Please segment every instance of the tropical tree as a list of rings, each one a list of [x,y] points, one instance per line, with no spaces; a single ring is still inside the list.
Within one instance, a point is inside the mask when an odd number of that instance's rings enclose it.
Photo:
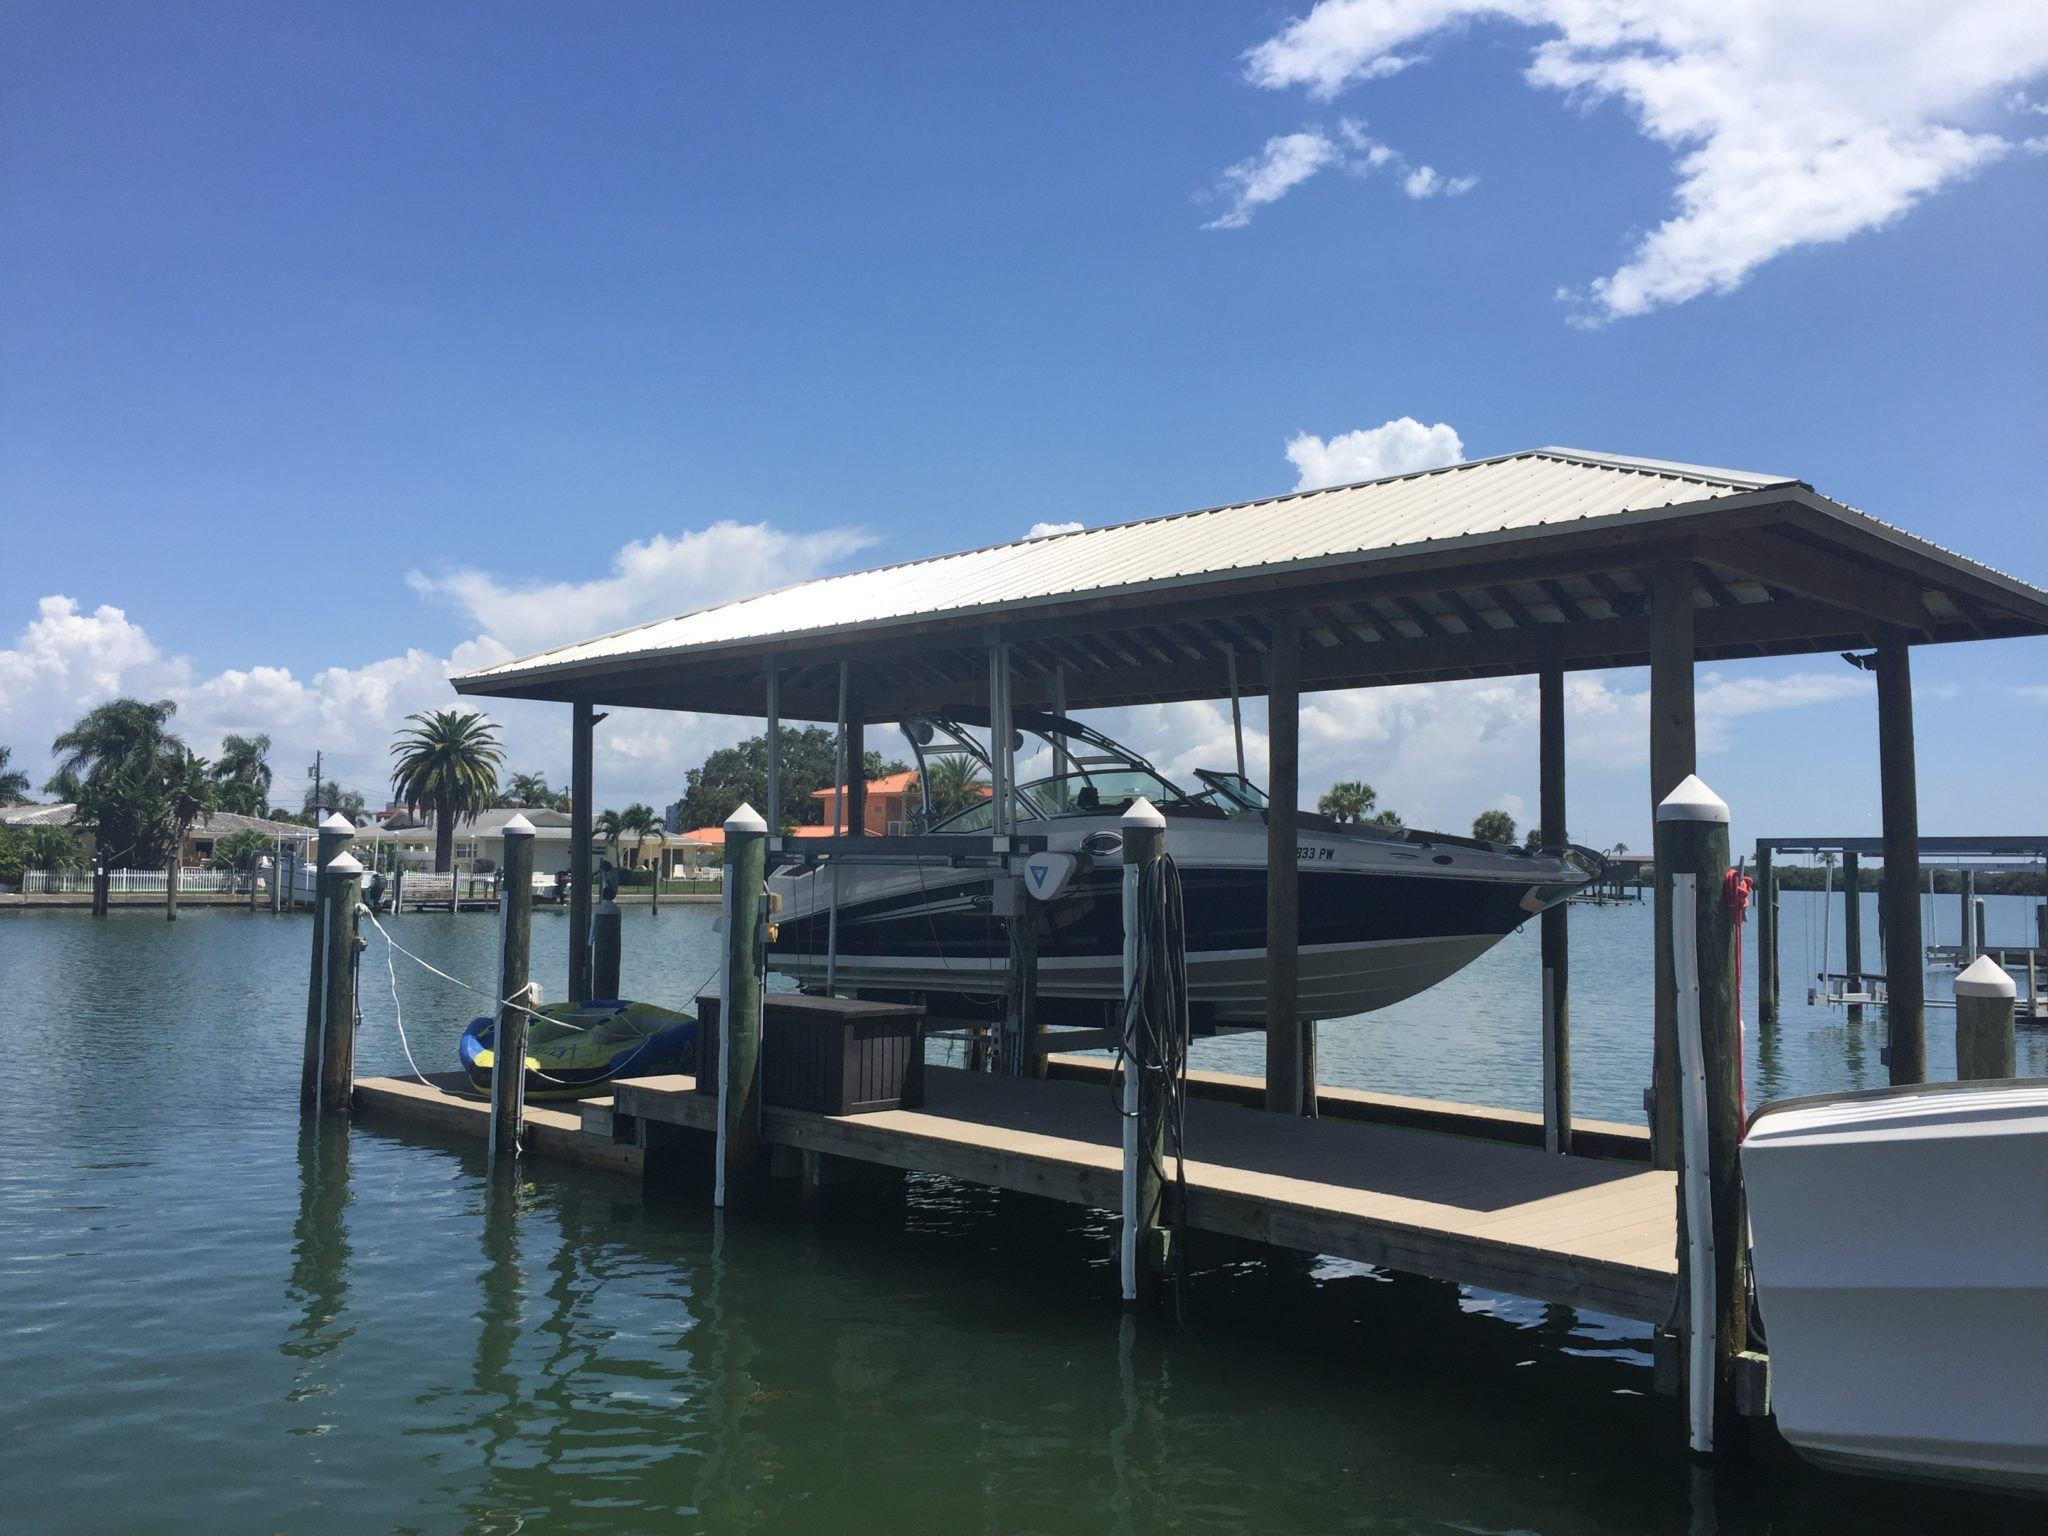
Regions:
[[[167,727],[176,703],[119,698],[95,707],[52,742],[57,764],[47,788],[77,803],[77,819],[92,826],[111,863],[145,866],[161,864],[178,845],[185,828],[212,806],[211,781],[205,767]]]
[[[1405,826],[1398,813],[1391,809],[1381,809],[1370,817],[1367,824],[1392,829],[1401,829]]]
[[[1503,810],[1492,809],[1483,812],[1475,818],[1472,827],[1472,835],[1475,839],[1500,844],[1513,844],[1516,832],[1516,824],[1512,817]]]
[[[221,870],[240,871],[253,868],[259,859],[270,854],[273,846],[271,838],[259,829],[249,828],[229,834],[216,840],[208,862],[210,867]]]
[[[390,750],[398,760],[392,775],[393,792],[408,812],[431,814],[435,825],[435,872],[448,872],[452,865],[456,822],[492,807],[503,757],[495,725],[479,713],[445,710],[408,715],[409,728],[401,732]]]
[[[936,755],[926,761],[925,775],[931,815],[936,822],[975,804],[990,794],[990,785],[981,775],[980,763],[964,752]]]
[[[659,818],[650,806],[640,803],[632,803],[617,815],[615,849],[615,862],[620,862],[616,856],[620,845],[629,850],[629,856],[624,862],[629,866],[637,866],[639,841],[642,834],[659,826]]]
[[[1317,801],[1320,814],[1342,823],[1355,823],[1363,820],[1376,804],[1376,793],[1372,786],[1362,781],[1338,781]]]
[[[82,867],[86,861],[83,845],[68,828],[50,825],[36,825],[25,827],[0,827],[0,884],[18,885],[24,870],[69,869]]]
[[[267,760],[272,740],[266,733],[247,737],[229,733],[223,739],[220,754],[213,764],[212,773],[219,788],[220,809],[260,817],[267,810],[273,774]]]
[[[620,863],[621,842],[625,828],[621,814],[613,810],[606,810],[596,815],[592,822],[592,833],[593,839],[604,844],[611,850],[611,862],[616,866]]]
[[[26,799],[30,786],[30,781],[27,773],[7,767],[12,754],[11,748],[0,746],[0,805],[14,804]]]
[[[511,807],[558,810],[566,808],[566,795],[551,789],[544,774],[536,773],[515,773],[509,777],[499,791],[497,801],[498,807]]]
[[[361,792],[353,789],[345,790],[333,780],[323,780],[315,782],[310,781],[302,797],[300,816],[316,821],[322,811],[339,812],[346,820],[355,821],[365,812],[365,799]]]

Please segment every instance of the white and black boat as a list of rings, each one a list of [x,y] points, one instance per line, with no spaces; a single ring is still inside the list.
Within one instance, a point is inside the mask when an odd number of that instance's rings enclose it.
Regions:
[[[1121,815],[1141,797],[1161,811],[1185,895],[1187,968],[1191,1004],[1200,1025],[1262,1024],[1266,998],[1267,809],[1264,795],[1239,773],[1198,771],[1199,791],[1172,784],[1141,755],[1060,714],[1014,711],[1011,758],[1036,762],[1042,773],[1021,772],[1011,797],[1015,848],[1044,852],[1030,882],[1038,930],[1038,990],[1042,1015],[1086,1017],[1121,994]],[[964,707],[903,722],[917,757],[926,818],[915,859],[818,856],[794,838],[768,885],[780,899],[768,964],[808,989],[824,986],[829,965],[837,991],[983,1009],[1001,992],[1009,950],[997,859],[988,856],[996,823],[988,752],[969,728],[987,729],[988,712]],[[1524,849],[1450,835],[1298,815],[1297,855],[1300,886],[1299,999],[1304,1017],[1338,1017],[1389,1006],[1442,980],[1595,876],[1599,857],[1580,849]],[[983,778],[969,804],[934,814],[930,798],[935,758],[964,757]],[[943,839],[959,836],[963,854],[949,857]],[[1028,737],[1042,744],[1030,754],[1019,751]]]

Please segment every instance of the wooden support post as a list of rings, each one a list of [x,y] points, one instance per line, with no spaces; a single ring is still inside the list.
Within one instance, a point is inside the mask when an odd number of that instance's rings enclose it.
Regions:
[[[1119,1255],[1122,1298],[1127,1308],[1154,1301],[1168,1259],[1164,1218],[1165,1114],[1169,1082],[1164,1065],[1167,1055],[1164,979],[1170,960],[1139,943],[1141,930],[1162,933],[1166,922],[1156,881],[1148,885],[1147,876],[1164,852],[1165,818],[1142,797],[1120,818],[1123,846],[1123,1177]]]
[[[592,830],[594,815],[594,708],[587,702],[572,703],[569,955],[568,985],[570,1001],[583,1002],[591,999],[590,980]]]
[[[1775,1025],[1778,1017],[1778,929],[1777,892],[1772,848],[1760,844],[1755,851],[1756,931],[1758,1019],[1760,1028]]]
[[[2036,947],[2048,951],[2048,903],[2044,903],[2036,907]]]
[[[492,1045],[491,1103],[492,1125],[490,1157],[518,1158],[522,1149],[526,1058],[529,1023],[525,1010],[509,1004],[528,1005],[535,827],[523,814],[515,814],[502,826],[504,878],[501,889],[501,942],[498,987],[499,1005]]]
[[[1881,890],[1886,986],[1887,1059],[1891,1084],[1899,1085],[1926,1081],[1924,976],[1918,884],[1919,842],[1913,714],[1908,640],[1903,630],[1888,629],[1879,640],[1876,673],[1884,861]]]
[[[168,857],[166,864],[166,890],[165,913],[167,921],[175,921],[178,916],[178,904],[181,862],[179,853],[175,851]]]
[[[772,847],[779,848],[783,830],[783,815],[781,774],[779,688],[779,667],[772,657],[767,664],[764,683],[766,770],[766,820]]]
[[[601,891],[592,916],[592,940],[590,986],[590,999],[612,1000],[621,998],[622,912],[616,901],[614,888],[608,886]]]
[[[1688,563],[1670,562],[1656,566],[1649,574],[1651,597],[1650,761],[1652,806],[1659,805],[1696,767],[1694,676],[1694,577]],[[1671,961],[1672,903],[1669,877],[1659,863],[1654,884],[1654,977],[1653,1074],[1650,1113],[1653,1161],[1660,1168],[1676,1167],[1678,1119],[1676,1099],[1678,1082]]]
[[[719,1101],[714,1176],[714,1205],[724,1208],[744,1204],[761,1178],[759,1055],[762,1019],[766,822],[750,805],[743,805],[725,823],[722,940],[720,975],[718,1094]]]
[[[319,1103],[326,941],[325,902],[326,887],[320,872],[342,852],[355,833],[351,824],[337,813],[331,812],[319,824],[317,833],[311,961],[300,1091],[301,1112],[311,1113]],[[294,872],[294,897],[296,893],[296,868]]]
[[[1979,947],[1976,931],[1974,871],[1960,870],[1959,875],[1959,942],[1961,953],[1965,960],[1973,958]]]
[[[1039,904],[1030,897],[1023,875],[997,875],[1008,887],[1007,958],[1005,985],[1005,1071],[1010,1075],[1043,1078],[1048,1070],[1042,1045],[1038,1003]]]
[[[867,784],[865,770],[865,721],[857,683],[851,679],[851,667],[849,663],[849,697],[847,705],[845,798],[846,802],[846,836],[857,837],[867,835]]]
[[[1572,1151],[1568,903],[1561,901],[1543,912],[1541,919],[1541,983],[1543,1043],[1545,1149],[1565,1155]],[[1538,631],[1539,667],[1539,820],[1541,840],[1547,847],[1563,847],[1567,842],[1565,721],[1562,655],[1562,625],[1549,625]]]
[[[2007,1079],[2016,1076],[2015,985],[2002,966],[1987,955],[1981,955],[1959,974],[1954,985],[1957,1011],[1957,1080]]]
[[[1849,990],[1861,991],[1861,972],[1863,952],[1860,895],[1860,857],[1855,851],[1844,850],[1842,857],[1845,961],[1844,966]],[[1863,1018],[1862,1004],[1849,1004],[1846,1008],[1846,1021],[1859,1024]]]
[[[357,958],[360,950],[357,907],[360,897],[363,867],[349,852],[341,851],[319,873],[325,924],[323,1010],[319,1073],[319,1109],[325,1113],[347,1115],[351,1107],[355,1037]]]
[[[104,850],[97,850],[95,857],[92,912],[94,916],[104,918],[109,914],[111,875]]]
[[[1268,708],[1267,889],[1266,916],[1268,967],[1265,1064],[1267,1109],[1290,1114],[1306,1114],[1313,1105],[1314,1085],[1306,1076],[1303,1027],[1299,1012],[1299,877],[1298,873],[1299,727],[1299,621],[1296,612],[1284,608],[1273,616],[1270,654],[1265,658]]]
[[[1680,1083],[1678,1292],[1683,1309],[1690,1449],[1699,1456],[1713,1453],[1716,1427],[1735,1417],[1735,1357],[1746,1347],[1748,1335],[1746,1221],[1738,1155],[1741,1135],[1739,999],[1736,994],[1735,928],[1723,888],[1729,850],[1728,807],[1695,777],[1688,776],[1658,807],[1655,858],[1673,896],[1672,954],[1675,1043],[1681,1062]]]

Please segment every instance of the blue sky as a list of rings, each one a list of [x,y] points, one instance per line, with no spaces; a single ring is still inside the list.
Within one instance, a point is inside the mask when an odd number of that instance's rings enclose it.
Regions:
[[[319,745],[373,793],[390,725],[408,709],[447,702],[446,668],[804,575],[1016,536],[1038,520],[1116,520],[1291,488],[1287,445],[1409,418],[1447,426],[1467,457],[1551,442],[1780,472],[2028,579],[2048,581],[2038,457],[2048,373],[2045,28],[2024,4],[1965,4],[1983,25],[1920,79],[1941,27],[1929,6],[1875,4],[1845,39],[1735,16],[1702,41],[1631,40],[1657,82],[1630,95],[1603,42],[1559,31],[1543,2],[1389,8],[1358,2],[1295,15],[1274,7],[606,6],[4,5],[0,24],[0,740],[40,774],[50,735],[95,696],[169,690],[201,751],[228,729],[271,728],[284,778]],[[1824,658],[1720,670],[1707,771],[1755,832],[1875,824],[1872,709],[1856,674]],[[1527,690],[1504,686],[1330,702],[1307,771],[1372,779],[1397,808],[1447,824],[1534,792]],[[2048,641],[1920,651],[1924,825],[1937,831],[2041,821],[2037,776],[1981,773],[1959,738],[1988,713],[2016,764],[2048,744]],[[1633,718],[1640,677],[1587,680],[1574,832],[1640,843],[1647,822]],[[684,771],[738,721],[623,720],[599,764],[604,799],[672,799]],[[1277,140],[1309,145],[1317,171],[1220,229]],[[567,758],[558,710],[505,711],[514,757],[560,777]],[[1176,762],[1214,746],[1214,718],[1196,709],[1130,723]],[[1651,300],[1619,313],[1597,284],[1633,270]],[[1703,214],[1654,243],[1689,198]],[[1427,165],[1438,195],[1403,191]]]

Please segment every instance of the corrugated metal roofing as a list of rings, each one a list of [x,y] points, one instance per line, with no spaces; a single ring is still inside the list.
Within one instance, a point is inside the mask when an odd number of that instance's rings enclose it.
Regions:
[[[1799,484],[1784,477],[1550,448],[1404,476],[1055,535],[815,580],[499,664],[457,681],[511,680],[559,668],[899,621],[942,613],[1000,611],[1087,594],[1189,581],[1229,572],[1359,558],[1486,535],[1641,513]]]

